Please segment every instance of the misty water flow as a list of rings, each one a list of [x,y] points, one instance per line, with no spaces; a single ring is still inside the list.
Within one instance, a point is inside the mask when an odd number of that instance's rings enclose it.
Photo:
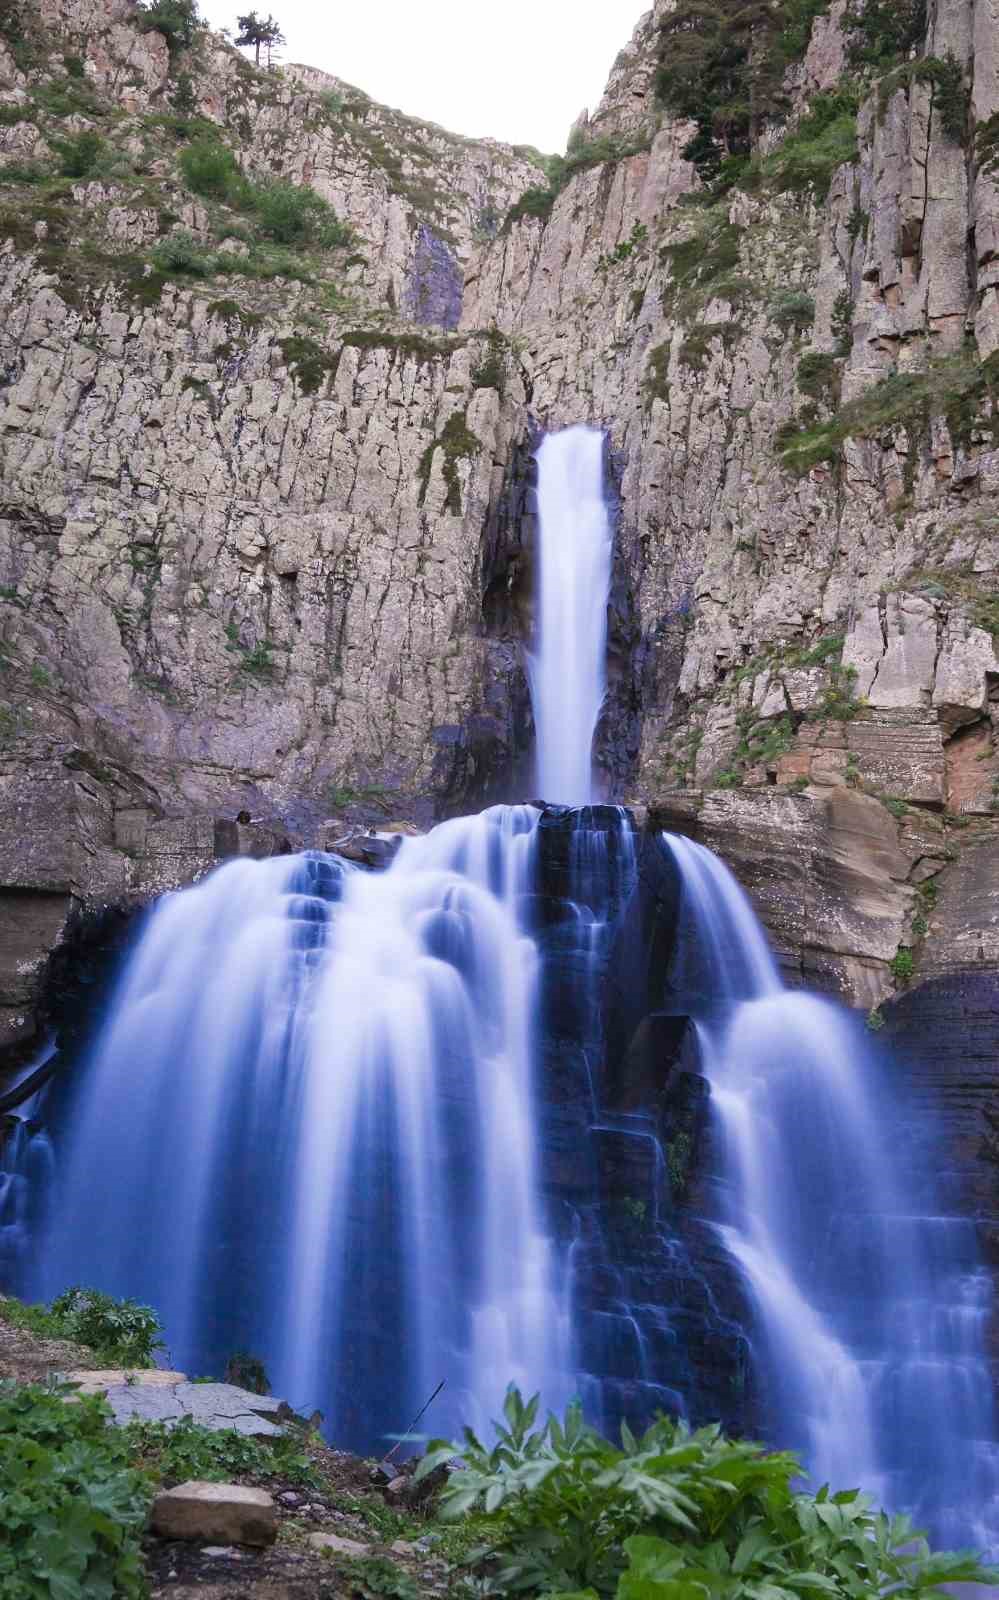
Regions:
[[[159,901],[128,967],[60,1137],[51,1226],[33,1288],[47,1295],[78,1281],[149,1301],[164,1317],[173,1362],[192,1372],[218,1372],[235,1349],[261,1355],[276,1391],[308,1410],[318,1405],[338,1443],[368,1449],[408,1422],[441,1379],[448,1384],[434,1411],[434,1429],[482,1419],[509,1381],[543,1388],[556,1406],[566,1397],[568,1332],[536,1193],[532,1068],[537,953],[517,920],[529,880],[537,812],[526,807],[499,807],[405,841],[387,873],[369,873],[320,855],[228,863],[198,886]]]
[[[681,989],[703,999],[698,1031],[721,1147],[719,1179],[721,1233],[747,1281],[758,1314],[754,1354],[773,1442],[800,1450],[814,1486],[864,1487],[890,1508],[909,1510],[945,1546],[996,1547],[999,1537],[994,1498],[999,1485],[991,1380],[984,1342],[992,1286],[977,1257],[974,1222],[936,1214],[932,1175],[921,1171],[917,1190],[904,1166],[904,1115],[862,1026],[842,1009],[817,997],[785,990],[750,902],[728,869],[710,851],[688,840],[666,835],[682,879]]]

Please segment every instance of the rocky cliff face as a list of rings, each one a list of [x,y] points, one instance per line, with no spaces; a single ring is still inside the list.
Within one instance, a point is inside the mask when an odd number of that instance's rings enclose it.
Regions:
[[[912,979],[990,970],[997,960],[996,712],[999,276],[999,186],[986,158],[999,100],[997,0],[935,0],[916,57],[857,75],[843,0],[819,8],[807,49],[789,71],[790,119],[763,140],[741,184],[706,190],[687,155],[691,130],[655,98],[664,0],[641,22],[560,181],[531,152],[456,138],[375,105],[353,88],[304,67],[262,74],[211,34],[174,53],[127,0],[46,0],[1,42],[3,474],[0,525],[4,825],[0,865],[12,933],[0,998],[12,1034],[23,1030],[34,966],[75,899],[136,895],[191,878],[222,851],[337,840],[350,820],[435,815],[529,786],[529,723],[520,649],[531,627],[529,446],[535,428],[591,419],[607,426],[618,517],[609,704],[599,743],[608,792],[719,848],[753,889],[789,972],[873,1008]],[[248,206],[191,183],[184,151],[221,141],[247,176],[310,186],[354,231],[337,245],[275,240]],[[829,146],[819,112],[847,83],[856,106],[856,147]],[[66,142],[93,131],[104,145],[84,176],[67,174]]]

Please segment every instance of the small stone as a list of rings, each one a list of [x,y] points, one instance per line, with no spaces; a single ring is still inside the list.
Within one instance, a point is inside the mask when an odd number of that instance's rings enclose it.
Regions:
[[[279,1500],[284,1504],[290,1507],[295,1507],[301,1505],[301,1496],[292,1491],[285,1491],[278,1496]]]
[[[165,1538],[211,1542],[216,1545],[245,1544],[268,1545],[276,1538],[277,1528],[274,1501],[265,1491],[240,1485],[211,1483],[192,1480],[155,1496],[151,1512],[151,1526],[154,1533]]]
[[[400,1497],[404,1495],[408,1481],[407,1477],[403,1475],[399,1475],[391,1480],[387,1485],[385,1490],[386,1494],[396,1497]]]
[[[242,1554],[233,1546],[223,1545],[219,1546],[210,1545],[203,1547],[202,1553],[205,1557],[218,1558],[228,1558],[242,1560]]]
[[[358,1557],[368,1555],[372,1547],[368,1544],[331,1534],[316,1533],[309,1536],[308,1541],[311,1548],[320,1551],[328,1551],[352,1557]]]
[[[393,1553],[403,1556],[409,1556],[415,1553],[417,1547],[412,1543],[399,1539],[392,1542],[390,1548]]]

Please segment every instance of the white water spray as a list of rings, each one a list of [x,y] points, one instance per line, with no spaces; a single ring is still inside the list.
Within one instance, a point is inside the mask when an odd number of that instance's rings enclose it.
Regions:
[[[538,451],[538,535],[537,644],[527,661],[537,737],[538,788],[546,802],[576,806],[590,804],[592,797],[592,742],[605,694],[607,615],[613,537],[604,496],[604,435],[597,429],[579,425],[545,437]]]

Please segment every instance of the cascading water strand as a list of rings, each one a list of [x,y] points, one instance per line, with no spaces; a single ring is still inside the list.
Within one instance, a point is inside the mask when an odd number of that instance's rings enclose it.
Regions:
[[[900,1152],[902,1118],[858,1023],[830,1002],[784,989],[749,901],[727,868],[710,851],[686,839],[663,836],[680,870],[683,896],[679,944],[688,962],[702,966],[692,985],[711,1000],[697,1026],[721,1144],[718,1226],[750,1289],[757,1311],[756,1351],[770,1439],[799,1449],[815,1485],[862,1486],[886,1505],[907,1509],[943,1543],[997,1548],[999,1532],[991,1505],[999,1482],[991,1380],[984,1349],[985,1275],[978,1271],[970,1224],[955,1220],[950,1235],[927,1203],[933,1186],[924,1179],[916,1195],[907,1181]]]

